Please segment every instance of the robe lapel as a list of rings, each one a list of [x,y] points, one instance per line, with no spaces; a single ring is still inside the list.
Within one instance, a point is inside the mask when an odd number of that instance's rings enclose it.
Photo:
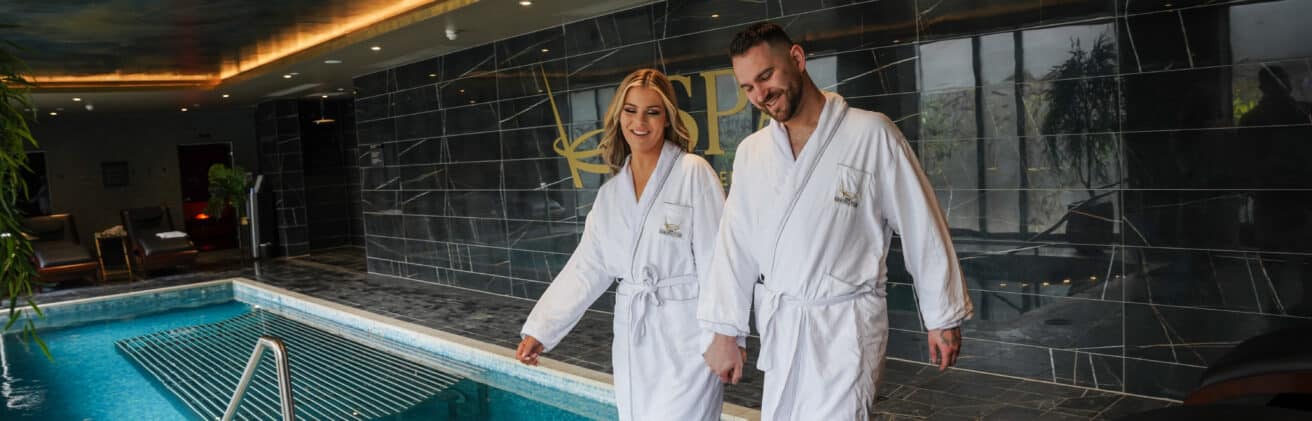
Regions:
[[[652,174],[648,179],[643,193],[629,217],[632,223],[629,227],[632,238],[631,251],[630,271],[636,280],[637,271],[642,268],[634,267],[637,263],[638,246],[642,240],[647,220],[656,204],[660,201],[660,194],[675,164],[683,155],[683,150],[676,145],[666,142],[663,147],[657,165]],[[626,174],[629,188],[629,203],[633,203],[634,192],[631,174]],[[628,169],[627,163],[624,168]]]
[[[795,162],[791,162],[791,168],[782,172],[777,190],[786,202],[775,206],[768,207],[765,213],[765,225],[774,229],[768,233],[774,236],[769,246],[767,257],[762,268],[767,273],[773,272],[775,257],[783,230],[794,211],[801,194],[811,179],[817,165],[832,141],[848,110],[845,100],[837,94],[825,92],[826,101],[816,128],[798,156]],[[788,155],[779,158],[784,163],[791,161],[791,147],[788,142],[786,130],[772,130],[773,136],[785,136],[782,140],[787,149],[776,148],[777,153],[784,153]],[[770,122],[773,126],[780,123]]]

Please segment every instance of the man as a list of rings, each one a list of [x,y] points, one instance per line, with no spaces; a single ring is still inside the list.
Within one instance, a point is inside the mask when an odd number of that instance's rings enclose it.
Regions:
[[[867,420],[875,397],[875,387],[885,354],[888,331],[885,297],[886,259],[893,232],[900,234],[906,266],[913,276],[931,357],[942,370],[954,364],[960,347],[960,323],[971,315],[972,308],[942,213],[909,145],[894,124],[883,114],[850,108],[838,94],[820,92],[806,72],[806,53],[775,23],[758,23],[737,34],[730,47],[734,74],[754,106],[774,119],[769,125],[741,142],[734,164],[734,179],[723,215],[707,281],[702,292],[697,316],[704,329],[715,332],[703,357],[724,382],[738,382],[744,365],[735,340],[749,334],[749,311],[754,301],[761,346],[757,367],[765,372],[763,420]]]

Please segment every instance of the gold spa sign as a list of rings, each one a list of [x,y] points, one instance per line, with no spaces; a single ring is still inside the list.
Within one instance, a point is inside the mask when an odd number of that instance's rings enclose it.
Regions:
[[[557,137],[553,142],[553,149],[559,155],[567,159],[575,188],[583,188],[583,182],[579,172],[599,174],[608,174],[610,169],[596,158],[602,153],[599,149],[579,150],[580,146],[602,133],[605,129],[598,129],[586,132],[571,140],[561,118],[544,68],[542,74],[558,132]],[[736,104],[725,112],[718,109],[717,85],[717,77],[723,75],[733,76],[731,67],[695,73],[703,79],[706,90],[706,104],[708,143],[705,155],[724,155],[720,140],[719,118],[736,114],[745,110],[748,103],[746,94],[739,87]],[[679,110],[679,117],[688,130],[690,137],[689,151],[694,150],[700,142],[700,130],[692,116],[684,110]],[[691,96],[693,80],[691,75],[675,75],[668,78],[674,83],[682,85],[689,96]],[[760,128],[767,121],[763,114]]]

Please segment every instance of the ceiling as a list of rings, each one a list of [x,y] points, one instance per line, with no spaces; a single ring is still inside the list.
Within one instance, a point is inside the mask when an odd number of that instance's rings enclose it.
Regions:
[[[517,0],[217,0],[195,1],[143,0],[7,0],[0,3],[0,22],[14,22],[18,27],[0,27],[0,37],[21,47],[17,55],[26,61],[38,86],[32,95],[39,112],[76,113],[138,111],[196,111],[249,107],[268,99],[350,95],[352,77],[552,26],[644,4],[649,0],[538,0],[525,7]],[[458,30],[457,40],[448,40],[447,29]]]

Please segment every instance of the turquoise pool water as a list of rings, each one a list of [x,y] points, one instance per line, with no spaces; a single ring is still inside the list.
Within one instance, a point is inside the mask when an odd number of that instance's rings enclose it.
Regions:
[[[161,331],[217,322],[250,313],[253,309],[245,303],[233,302],[196,308],[176,310],[124,319],[45,330],[41,333],[55,359],[50,362],[34,344],[25,344],[12,334],[3,336],[3,375],[0,379],[0,397],[5,400],[0,415],[3,420],[37,419],[44,420],[155,420],[198,419],[180,400],[138,367],[115,347],[115,341]],[[556,402],[549,391],[530,399],[471,380],[463,381],[402,413],[379,419],[395,421],[440,420],[582,420],[589,419],[541,402]]]

